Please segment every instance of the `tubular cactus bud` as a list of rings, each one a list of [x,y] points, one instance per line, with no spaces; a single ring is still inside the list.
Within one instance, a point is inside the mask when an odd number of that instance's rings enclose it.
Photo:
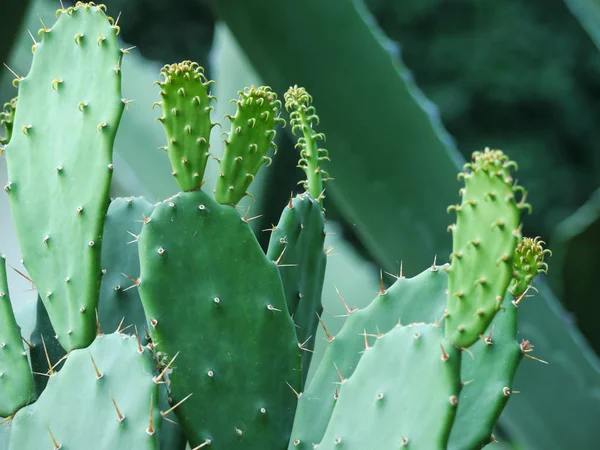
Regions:
[[[540,273],[547,273],[548,268],[548,264],[544,262],[544,258],[547,254],[551,256],[552,252],[548,249],[544,249],[545,242],[538,237],[533,238],[525,237],[518,243],[516,248],[513,263],[513,278],[510,289],[513,295],[517,298],[521,297],[525,293],[535,277]]]
[[[322,169],[321,165],[323,161],[329,161],[328,151],[317,146],[320,140],[325,140],[325,134],[315,132],[314,125],[319,123],[319,119],[313,106],[311,106],[312,98],[305,89],[295,85],[294,87],[290,87],[284,96],[286,109],[290,114],[290,122],[293,134],[299,131],[303,134],[298,140],[298,144],[301,156],[298,166],[305,171],[307,179],[301,182],[309,192],[313,198],[322,200],[323,182],[330,180],[327,172]]]
[[[215,197],[219,203],[235,205],[245,196],[247,190],[261,166],[265,164],[270,164],[270,159],[267,154],[271,147],[277,148],[274,142],[276,134],[275,129],[278,123],[286,123],[279,116],[281,104],[274,92],[267,86],[257,87],[252,86],[239,93],[239,97],[236,101],[237,109],[235,116],[225,116],[231,120],[231,130],[225,143],[225,150],[222,158],[219,162],[221,173],[216,186]]]
[[[210,104],[214,97],[208,92],[208,88],[213,81],[207,81],[202,67],[192,61],[185,61],[177,64],[165,65],[160,73],[164,80],[155,83],[161,87],[162,101],[158,103],[161,107],[163,115],[159,118],[164,127],[168,143],[166,147],[176,180],[183,191],[191,191],[201,188],[209,153],[210,133],[216,123],[211,123],[210,112],[212,108]]]
[[[523,188],[514,184],[510,169],[517,167],[501,150],[491,150],[487,148],[482,152],[474,152],[471,163],[466,164],[463,172],[458,176],[464,179],[465,186],[462,192],[462,203],[454,208],[457,216],[456,225],[453,229],[453,253],[449,275],[449,288],[447,304],[446,335],[455,344],[461,347],[467,347],[475,343],[488,327],[500,305],[512,277],[512,259],[520,233],[520,210],[530,207],[525,202],[525,193]],[[522,193],[519,203],[515,198],[517,191]]]
[[[5,136],[0,138],[0,146],[6,145],[10,140],[12,135],[14,119],[17,103],[18,98],[16,97],[9,102],[4,105],[4,111],[0,112],[0,127],[5,129]],[[0,147],[0,154],[2,153],[2,149]]]

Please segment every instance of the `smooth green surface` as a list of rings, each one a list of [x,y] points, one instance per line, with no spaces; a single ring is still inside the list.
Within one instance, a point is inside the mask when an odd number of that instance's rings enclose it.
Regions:
[[[481,339],[469,349],[470,353],[462,352],[461,381],[466,384],[461,391],[456,418],[452,428],[448,449],[453,450],[478,450],[490,442],[493,429],[513,390],[513,381],[523,354],[517,341],[518,309],[511,302],[513,296],[507,293],[503,306],[497,313],[485,334],[486,341]]]
[[[7,161],[11,210],[26,267],[43,299],[61,344],[67,350],[89,345],[95,336],[95,310],[97,306],[101,278],[100,253],[103,223],[109,200],[108,194],[112,172],[112,145],[124,105],[121,99],[119,66],[122,54],[119,48],[115,30],[110,24],[101,8],[80,6],[62,14],[54,27],[43,34],[43,40],[36,48],[30,73],[19,83],[19,105],[15,117],[15,133],[5,152]]]
[[[139,241],[141,272],[139,290],[153,341],[168,360],[178,354],[174,370],[170,377],[173,401],[177,402],[192,394],[176,411],[192,447],[199,445],[210,439],[215,450],[232,448],[239,445],[249,449],[284,449],[287,444],[297,400],[290,386],[299,392],[301,379],[301,357],[293,322],[288,312],[283,289],[276,265],[267,258],[259,246],[249,226],[234,208],[220,205],[202,190],[177,195],[156,206],[148,223],[144,224]]]
[[[134,198],[118,198],[113,200],[109,207],[105,221],[102,254],[102,267],[105,272],[102,279],[98,316],[102,332],[114,332],[122,321],[122,328],[130,326],[129,332],[133,334],[135,326],[143,338],[146,319],[138,291],[134,284],[140,273],[137,237],[141,231],[144,219],[150,217],[153,207],[146,199],[139,197]]]
[[[35,393],[32,374],[30,370],[26,352],[21,336],[21,331],[16,321],[13,311],[8,288],[5,257],[0,254],[0,375],[0,416],[9,416],[21,407],[35,399]]]
[[[511,161],[499,150],[490,150],[486,148],[483,152],[474,152],[472,162],[466,165],[462,175],[465,185],[461,192],[461,203],[452,207],[457,215],[456,224],[452,226],[453,246],[448,282],[447,316],[445,322],[446,337],[460,347],[468,347],[475,343],[488,327],[501,304],[512,277],[513,268],[512,263],[513,256],[520,234],[520,206],[514,196],[518,194],[511,173]]]
[[[302,367],[304,386],[309,370],[319,324],[319,318],[323,309],[321,301],[327,258],[324,248],[325,233],[324,217],[319,203],[307,193],[295,196],[283,210],[280,220],[272,232],[267,253],[269,259],[278,263],[280,275],[284,288],[288,309],[295,323],[298,342],[303,344]]]
[[[53,449],[53,444],[49,429],[62,449],[92,448],[117,450],[146,449],[157,450],[162,419],[158,405],[158,387],[153,378],[155,363],[149,350],[139,353],[136,338],[115,333],[97,338],[89,348],[71,352],[62,370],[51,378],[46,389],[37,401],[18,412],[11,424],[10,450],[40,449]],[[113,403],[113,398],[124,418],[119,421],[119,415]],[[152,416],[154,433],[147,433]],[[92,357],[102,377],[97,377]]]
[[[445,450],[454,417],[460,389],[460,351],[445,339],[443,331],[433,324],[416,324],[407,326],[397,326],[377,340],[373,346],[365,351],[354,373],[341,384],[335,408],[319,449],[388,449],[405,447],[418,450]]]
[[[210,84],[207,80],[202,67],[188,60],[178,64],[166,65],[161,71],[162,80],[157,83],[160,88],[162,116],[158,120],[164,124],[167,141],[166,150],[169,156],[174,176],[181,190],[188,191],[199,189],[203,183],[206,166],[209,156],[210,139],[211,131],[215,124],[211,123],[210,113],[213,108],[211,104],[212,98],[208,89]]]
[[[312,449],[312,445],[320,442],[324,434],[335,404],[334,397],[339,380],[338,369],[344,378],[351,377],[360,361],[365,345],[365,336],[372,346],[378,334],[387,332],[400,322],[406,324],[417,322],[435,322],[441,320],[444,313],[447,281],[445,266],[435,266],[412,278],[400,278],[384,293],[379,295],[364,309],[351,311],[341,331],[327,343],[323,357],[320,361],[315,373],[300,399],[292,433],[289,449]]]
[[[559,224],[552,239],[554,253],[550,262],[551,268],[549,282],[563,303],[566,309],[573,313],[578,328],[589,341],[597,354],[600,350],[600,329],[595,319],[600,313],[600,302],[592,300],[598,298],[598,290],[596,284],[596,271],[600,241],[600,188],[575,214]]]
[[[281,104],[276,93],[266,86],[255,87],[250,85],[240,92],[236,100],[237,110],[234,116],[227,116],[230,120],[230,131],[225,142],[225,147],[222,157],[219,162],[220,172],[215,193],[218,203],[236,205],[246,194],[247,190],[261,167],[266,164],[270,164],[270,159],[267,155],[272,147],[276,149],[274,141],[278,124],[284,122],[279,116]]]
[[[415,85],[408,70],[386,51],[386,40],[374,24],[361,2],[345,0],[335,2],[303,1],[301,9],[291,0],[254,0],[220,0],[211,2],[219,17],[225,21],[263,79],[280,94],[295,84],[305,87],[312,96],[322,124],[320,129],[327,137],[326,145],[332,159],[327,169],[334,180],[328,187],[329,197],[345,215],[367,248],[388,271],[396,270],[399,260],[411,261],[406,275],[413,275],[430,263],[433,255],[449,255],[451,246],[446,231],[449,220],[443,211],[454,201],[455,191],[449,183],[454,179],[461,159],[439,121],[435,107],[425,99]]]
[[[578,18],[582,25],[596,45],[596,46],[600,48],[600,1],[596,0],[565,0],[565,2],[573,14]]]

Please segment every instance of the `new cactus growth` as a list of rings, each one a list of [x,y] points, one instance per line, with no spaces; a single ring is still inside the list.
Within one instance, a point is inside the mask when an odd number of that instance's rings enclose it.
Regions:
[[[164,124],[168,145],[163,148],[167,151],[173,169],[172,173],[183,191],[190,191],[198,189],[202,186],[204,174],[209,155],[211,129],[217,124],[211,122],[210,112],[213,108],[210,104],[214,98],[208,91],[209,85],[213,82],[207,80],[201,67],[196,63],[188,61],[177,64],[165,65],[161,71],[162,81],[157,82],[161,89],[160,94],[163,100],[159,103],[164,114],[158,119]]]
[[[289,88],[284,97],[286,110],[290,113],[290,124],[292,127],[292,133],[300,132],[302,135],[298,140],[297,146],[300,147],[301,157],[298,166],[305,171],[307,178],[301,182],[314,199],[320,199],[323,192],[323,182],[330,180],[327,173],[321,166],[324,161],[328,161],[329,159],[327,150],[318,147],[319,141],[326,139],[323,133],[317,133],[314,129],[314,125],[320,123],[315,109],[312,105],[312,98],[305,89],[297,86]]]
[[[16,109],[17,101],[16,97],[9,102],[4,105],[4,110],[0,112],[0,128],[3,128],[5,133],[5,137],[0,137],[0,146],[5,145],[10,141],[12,135],[13,129],[14,117]],[[0,147],[0,155],[2,154],[3,149]]]
[[[548,265],[543,261],[546,255],[553,255],[550,250],[544,248],[545,242],[538,237],[533,238],[524,237],[519,242],[515,250],[513,269],[513,279],[510,286],[510,290],[516,299],[525,294],[527,290],[536,276],[541,273],[547,273]]]
[[[20,328],[17,324],[12,308],[8,288],[5,257],[1,255],[0,260],[0,416],[10,416],[20,408],[34,400],[36,396],[32,376],[21,336]]]
[[[453,234],[453,249],[449,274],[449,285],[447,314],[445,326],[446,336],[458,346],[467,347],[475,343],[488,327],[501,304],[512,275],[512,258],[520,233],[520,210],[530,207],[524,201],[524,188],[515,185],[510,170],[516,166],[502,151],[487,149],[483,152],[475,152],[471,163],[466,164],[460,177],[464,179],[465,187],[461,189],[462,203],[448,208],[455,210],[457,217],[456,224],[450,227]],[[515,196],[519,191],[523,192],[522,198],[518,203]]]
[[[173,173],[182,191],[154,205],[139,197],[109,200],[113,142],[124,104],[120,92],[121,56],[117,41],[118,27],[99,5],[78,2],[74,8],[60,8],[56,25],[41,30],[30,73],[19,81],[18,107],[9,106],[0,118],[8,136],[0,145],[6,155],[10,183],[6,187],[27,269],[41,298],[27,310],[37,317],[34,331],[22,337],[9,302],[4,260],[0,266],[0,416],[8,417],[0,432],[0,446],[9,450],[70,449],[184,449],[187,440],[191,449],[362,449],[386,448],[476,450],[489,442],[492,430],[513,390],[513,379],[520,361],[534,348],[528,341],[517,342],[518,308],[537,274],[548,270],[544,257],[550,253],[539,239],[520,238],[520,211],[525,208],[523,189],[512,182],[513,163],[499,150],[475,152],[461,175],[466,180],[453,231],[451,264],[435,265],[410,280],[400,274],[387,290],[382,280],[379,295],[362,311],[346,306],[348,317],[341,331],[332,337],[324,326],[327,341],[324,355],[311,381],[306,381],[322,309],[321,298],[326,263],[323,183],[330,178],[322,168],[329,155],[317,145],[323,138],[310,94],[303,87],[293,86],[284,95],[293,133],[297,134],[305,191],[290,198],[272,232],[267,253],[263,252],[247,221],[236,209],[261,166],[268,164],[281,108],[276,92],[265,86],[244,88],[237,101],[214,195],[202,190],[212,128],[209,84],[198,64],[188,61],[167,65],[161,71],[160,89],[162,116]],[[104,328],[118,330],[104,336]]]
[[[218,203],[235,205],[247,194],[247,190],[261,167],[265,164],[270,164],[271,159],[267,155],[271,147],[278,151],[274,141],[276,134],[276,126],[280,123],[285,124],[284,120],[279,117],[281,106],[276,94],[268,86],[252,87],[239,92],[239,97],[236,101],[237,109],[235,116],[227,115],[231,123],[231,130],[225,142],[225,149],[222,157],[219,161],[220,172],[215,193]]]
[[[97,306],[102,272],[100,262],[102,231],[109,200],[108,194],[113,167],[112,162],[113,143],[123,108],[120,71],[122,53],[117,40],[118,29],[105,14],[103,7],[79,3],[74,7],[59,11],[60,16],[53,29],[45,28],[40,31],[41,41],[35,46],[32,68],[27,76],[19,80],[19,102],[14,121],[15,131],[5,151],[9,183],[4,187],[8,194],[25,266],[33,279],[47,310],[61,345],[67,350],[89,346],[95,336]]]
[[[543,242],[536,238],[523,237],[518,243],[513,261],[513,277],[511,284],[515,290],[507,293],[502,307],[497,313],[485,334],[470,348],[471,354],[464,357],[461,369],[461,378],[467,382],[461,393],[456,420],[452,430],[449,446],[450,450],[479,449],[492,440],[492,431],[513,390],[513,381],[523,356],[544,362],[527,354],[534,348],[526,341],[518,342],[517,338],[518,326],[518,305],[537,274],[546,272],[547,264],[543,262],[544,256],[551,252],[543,247]]]

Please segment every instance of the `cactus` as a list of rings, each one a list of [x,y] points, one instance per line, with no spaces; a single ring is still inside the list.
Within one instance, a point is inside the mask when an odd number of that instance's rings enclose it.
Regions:
[[[460,355],[458,349],[445,339],[442,330],[434,325],[415,324],[407,326],[398,325],[384,335],[379,337],[373,347],[365,346],[359,365],[349,378],[341,378],[336,406],[324,436],[318,448],[325,449],[407,448],[428,450],[445,449],[455,414],[461,387],[460,380]]]
[[[323,214],[319,202],[313,199],[307,192],[294,197],[283,210],[279,223],[273,228],[266,257],[278,263],[287,301],[288,309],[294,320],[298,342],[300,342],[304,351],[302,357],[303,384],[305,383],[315,343],[315,338],[319,322],[318,317],[322,312],[321,297],[325,273],[327,255],[323,247],[325,235]]]
[[[67,351],[89,345],[94,340],[96,327],[95,312],[98,301],[101,275],[100,258],[102,230],[109,201],[108,193],[112,172],[112,146],[124,105],[121,98],[120,66],[122,53],[117,42],[118,29],[105,14],[102,6],[79,3],[74,7],[59,11],[60,16],[54,27],[41,29],[42,41],[35,46],[32,68],[26,77],[19,79],[19,103],[14,120],[15,131],[5,151],[9,181],[5,188],[8,194],[25,266],[33,279],[47,309],[60,343]]]
[[[237,109],[235,116],[227,115],[231,123],[231,130],[225,142],[225,149],[222,157],[219,161],[220,172],[215,193],[218,203],[235,205],[247,194],[247,190],[261,166],[265,164],[270,164],[271,159],[266,155],[271,147],[277,148],[274,142],[277,123],[286,123],[279,117],[281,102],[277,99],[277,95],[268,86],[251,87],[239,92],[239,97],[236,101]]]
[[[109,201],[112,145],[123,106],[120,96],[120,51],[117,46],[118,27],[104,14],[104,6],[78,2],[75,7],[59,10],[57,25],[42,30],[30,75],[20,80],[18,107],[13,121],[10,110],[0,117],[7,131],[8,191],[26,265],[41,296],[36,306],[36,328],[22,341],[7,295],[5,265],[0,270],[0,412],[9,427],[0,428],[0,445],[16,450],[47,448],[160,449],[183,450],[187,441],[193,450],[241,447],[251,449],[372,448],[479,449],[489,442],[492,430],[512,392],[516,368],[533,347],[528,341],[517,342],[518,306],[531,290],[532,278],[548,269],[544,257],[550,253],[539,238],[520,240],[520,211],[529,207],[511,177],[512,162],[500,150],[476,152],[462,174],[466,181],[453,230],[451,265],[435,265],[409,280],[401,272],[388,290],[381,279],[380,293],[365,310],[347,309],[347,321],[336,337],[328,334],[325,353],[310,382],[306,382],[322,307],[321,300],[327,252],[324,247],[324,182],[330,179],[323,168],[329,154],[317,145],[325,136],[315,130],[319,122],[309,93],[299,86],[291,87],[284,96],[292,127],[298,138],[305,191],[291,198],[273,231],[265,255],[247,221],[235,208],[261,166],[268,162],[281,107],[276,93],[266,86],[241,90],[220,169],[214,196],[202,190],[212,128],[209,83],[198,65],[189,61],[163,66],[160,104],[171,166],[182,192],[153,206],[139,197]],[[104,336],[103,328],[118,330]]]
[[[453,235],[453,248],[449,279],[448,305],[445,329],[447,337],[458,346],[467,347],[475,343],[488,327],[501,304],[512,275],[512,258],[520,233],[520,211],[530,207],[524,202],[525,196],[523,188],[514,184],[510,171],[517,165],[500,150],[486,149],[482,152],[475,152],[471,163],[466,164],[464,172],[459,175],[465,180],[465,187],[461,189],[462,203],[448,208],[457,212],[457,223],[451,227]],[[518,204],[515,196],[520,191],[524,193]]]
[[[445,288],[447,284],[446,271],[443,266],[434,266],[413,278],[407,279],[400,275],[394,284],[387,290],[382,289],[366,309],[355,311],[347,307],[348,317],[341,331],[334,337],[328,335],[328,343],[323,357],[312,380],[300,398],[290,441],[290,449],[310,449],[322,439],[336,402],[337,383],[340,377],[347,378],[351,377],[359,363],[366,341],[373,345],[376,335],[389,331],[400,322],[406,323],[419,322],[434,322],[442,318],[445,306]]]
[[[546,273],[548,267],[544,260],[545,255],[552,252],[543,248],[544,241],[523,237],[516,247],[513,265],[512,293],[508,292],[502,306],[484,335],[470,348],[471,354],[464,357],[461,369],[461,378],[466,384],[461,392],[456,420],[452,430],[449,446],[450,450],[473,449],[480,449],[493,438],[492,431],[513,390],[513,381],[523,356],[539,361],[543,361],[529,355],[533,348],[529,341],[522,340],[520,344],[517,340],[518,322],[518,306],[524,297],[534,278],[540,273]]]
[[[250,228],[234,208],[220,205],[202,191],[179,194],[157,205],[143,227],[139,240],[141,271],[139,291],[149,325],[150,334],[157,350],[170,358],[178,355],[170,380],[173,401],[178,402],[192,394],[176,411],[192,447],[210,441],[212,449],[226,449],[240,444],[247,448],[282,448],[287,442],[297,400],[292,389],[299,390],[301,377],[300,354],[293,323],[289,315],[276,265],[266,258]]]
[[[158,377],[152,377],[155,364],[150,352],[138,346],[135,338],[117,333],[110,335],[98,337],[88,349],[75,350],[71,352],[62,370],[50,378],[48,386],[36,402],[18,411],[13,419],[9,450],[53,448],[80,448],[117,449],[158,449],[159,436],[162,422],[161,412],[158,406]]]
[[[106,217],[102,250],[102,266],[104,274],[102,280],[98,312],[99,322],[104,330],[116,330],[121,323],[125,326],[135,326],[141,332],[146,324],[146,320],[142,305],[134,282],[139,276],[139,258],[137,246],[134,245],[141,230],[143,222],[152,213],[153,207],[145,198],[119,198],[111,201]]]
[[[173,169],[173,175],[183,191],[190,191],[198,189],[202,186],[204,174],[209,155],[209,145],[211,129],[217,124],[211,123],[210,112],[213,108],[210,104],[214,97],[207,91],[211,81],[206,80],[203,70],[198,64],[190,61],[185,61],[179,64],[165,65],[161,71],[161,75],[165,80],[157,82],[161,89],[160,93],[162,101],[156,103],[161,106],[163,114],[159,119],[164,125],[168,143],[164,148],[167,152]]]
[[[21,332],[14,315],[11,304],[8,288],[5,257],[1,255],[0,260],[0,416],[10,416],[17,410],[35,399],[35,393],[33,379],[28,363],[27,356],[21,336]]]

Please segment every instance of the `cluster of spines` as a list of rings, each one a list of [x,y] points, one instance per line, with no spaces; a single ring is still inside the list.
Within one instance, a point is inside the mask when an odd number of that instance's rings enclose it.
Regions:
[[[300,148],[300,153],[301,157],[297,166],[305,171],[307,179],[300,182],[311,195],[315,199],[321,199],[323,192],[323,183],[331,179],[326,171],[322,169],[321,164],[325,161],[329,161],[328,150],[318,147],[318,142],[325,139],[325,134],[315,132],[314,126],[319,124],[319,118],[312,103],[312,98],[304,88],[295,86],[289,88],[284,96],[286,109],[290,114],[290,123],[292,127],[292,133],[295,135],[297,131],[301,132],[302,136],[298,138],[298,142],[295,146]]]
[[[211,122],[210,113],[215,109],[210,103],[217,98],[208,92],[209,86],[215,82],[206,78],[203,67],[194,62],[187,60],[180,63],[165,65],[159,73],[164,80],[155,82],[161,89],[162,101],[153,104],[161,106],[163,113],[157,120],[163,123],[167,135],[168,145],[159,148],[168,152],[173,170],[172,174],[176,179],[182,190],[187,191],[201,188],[210,148],[210,133],[217,123]]]
[[[540,273],[547,273],[548,265],[544,260],[546,255],[552,256],[551,250],[544,248],[545,242],[539,237],[532,238],[524,237],[519,242],[516,247],[513,262],[514,271],[513,272],[513,279],[510,289],[511,292],[518,300],[524,295],[531,284],[535,276]]]

